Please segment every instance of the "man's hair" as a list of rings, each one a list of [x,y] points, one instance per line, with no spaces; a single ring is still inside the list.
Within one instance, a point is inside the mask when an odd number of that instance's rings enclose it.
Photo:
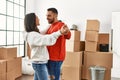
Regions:
[[[58,12],[56,8],[48,8],[47,11],[52,11],[54,13],[58,14]]]

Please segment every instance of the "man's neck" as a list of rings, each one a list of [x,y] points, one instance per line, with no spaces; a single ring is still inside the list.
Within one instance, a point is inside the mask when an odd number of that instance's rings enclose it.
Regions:
[[[52,24],[56,23],[57,22],[58,22],[57,18]]]

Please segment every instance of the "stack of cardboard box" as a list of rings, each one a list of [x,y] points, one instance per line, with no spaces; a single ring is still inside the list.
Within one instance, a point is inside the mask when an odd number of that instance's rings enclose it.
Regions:
[[[18,77],[22,75],[22,66],[21,68],[22,65],[21,60],[22,58],[21,57],[17,57],[17,48],[15,47],[3,47],[5,48],[0,48],[0,80],[14,80]]]
[[[111,71],[113,60],[113,56],[112,52],[100,52],[100,49],[98,48],[98,44],[109,44],[109,38],[107,33],[107,35],[105,34],[99,34],[99,30],[100,22],[97,20],[87,20],[87,27],[86,32],[85,41],[80,41],[80,32],[78,31],[71,31],[71,39],[66,41],[66,51],[67,51],[65,60],[64,61],[62,68],[62,73],[61,80],[91,80],[90,71],[89,67],[90,68],[92,66],[97,66],[104,67],[106,69],[105,74],[104,80],[111,80]],[[81,46],[78,46],[79,45]]]
[[[98,38],[99,28],[100,24],[98,20],[87,20],[87,26],[85,40],[85,51],[89,51],[96,52],[97,50],[97,46]]]
[[[81,74],[82,60],[82,56],[83,52],[67,52],[65,61],[64,62],[62,68],[62,73],[61,80],[80,80],[81,78]]]
[[[90,72],[89,68],[92,66],[97,66],[104,67],[106,68],[104,80],[111,80],[111,72],[112,64],[113,56],[112,52],[101,52],[97,51],[97,45],[99,40],[98,36],[99,26],[100,24],[98,20],[88,20],[87,23],[87,28],[85,42],[85,49],[83,59],[82,73],[81,76],[82,74],[82,79],[91,80]],[[105,39],[107,39],[106,37]]]
[[[61,80],[80,80],[81,78],[81,72],[82,60],[82,56],[83,52],[80,52],[80,31],[71,30],[71,36],[70,40],[67,40],[66,43],[66,52],[67,50],[66,55],[64,62],[62,66],[62,71]]]

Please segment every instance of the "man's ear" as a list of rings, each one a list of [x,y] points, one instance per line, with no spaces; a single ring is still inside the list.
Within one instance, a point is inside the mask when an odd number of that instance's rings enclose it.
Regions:
[[[58,17],[57,13],[56,15],[55,13],[55,17]]]

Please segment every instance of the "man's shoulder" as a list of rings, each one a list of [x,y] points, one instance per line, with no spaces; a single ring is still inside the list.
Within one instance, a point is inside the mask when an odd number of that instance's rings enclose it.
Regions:
[[[64,22],[59,21],[58,24],[64,25]]]
[[[60,30],[61,28],[64,24],[64,22],[58,22],[54,25],[50,26],[47,32],[48,33],[50,33]]]
[[[57,25],[60,29],[64,24],[64,22],[58,22],[58,25]]]

